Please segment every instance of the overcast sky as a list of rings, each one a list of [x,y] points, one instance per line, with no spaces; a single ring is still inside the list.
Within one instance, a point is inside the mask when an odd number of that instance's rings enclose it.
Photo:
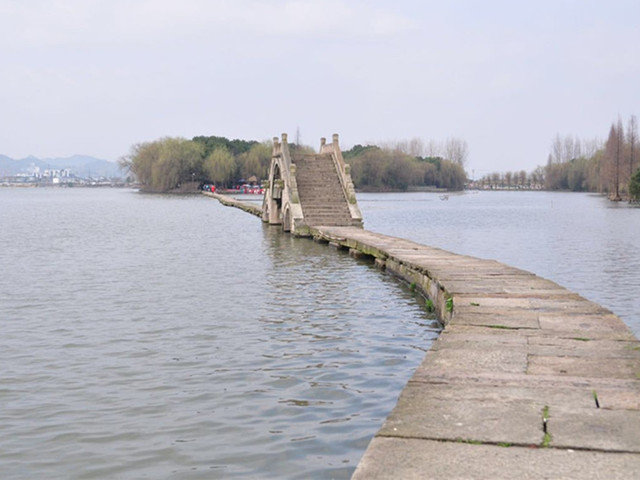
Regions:
[[[611,122],[640,112],[640,0],[482,0],[395,1],[367,0],[0,0],[0,153],[19,159],[30,154],[45,158],[82,153],[113,161],[128,153],[131,144],[167,136],[221,135],[231,138],[266,140],[287,131],[292,139],[299,127],[302,142],[318,147],[320,137],[339,133],[343,150],[359,143],[421,138],[425,141],[459,137],[469,145],[468,171],[480,175],[495,170],[528,170],[545,163],[553,136],[572,134],[586,139],[606,137]]]

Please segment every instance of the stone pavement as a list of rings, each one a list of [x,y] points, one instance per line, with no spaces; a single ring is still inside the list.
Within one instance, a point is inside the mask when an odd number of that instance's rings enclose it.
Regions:
[[[431,299],[445,327],[399,397],[398,403],[370,444],[354,474],[353,479],[454,478],[565,478],[640,479],[640,343],[615,314],[552,282],[498,262],[473,258],[352,227],[313,227],[315,238],[349,250],[354,256],[367,255],[374,257],[377,265],[406,280]]]
[[[256,216],[261,217],[262,213],[262,207],[258,205],[247,202],[240,201],[229,195],[225,195],[221,194],[203,191],[202,194],[216,199],[225,206],[229,206],[241,209]]]

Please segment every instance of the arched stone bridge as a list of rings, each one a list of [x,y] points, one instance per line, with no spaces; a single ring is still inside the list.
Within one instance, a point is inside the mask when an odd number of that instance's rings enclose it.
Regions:
[[[338,135],[334,134],[331,144],[322,137],[319,154],[307,154],[291,153],[287,141],[287,134],[282,134],[281,142],[276,136],[273,140],[273,151],[271,165],[263,203],[262,220],[270,224],[282,225],[284,230],[298,236],[310,236],[310,227],[325,226],[349,226],[363,228],[362,215],[358,206],[354,188],[350,174],[350,166],[345,164],[339,145]]]

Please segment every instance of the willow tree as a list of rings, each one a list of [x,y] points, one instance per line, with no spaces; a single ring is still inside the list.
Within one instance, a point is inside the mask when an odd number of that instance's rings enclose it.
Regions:
[[[204,171],[208,180],[220,186],[227,187],[235,180],[237,167],[236,160],[226,147],[217,147],[207,157],[204,162]]]
[[[252,146],[249,151],[239,156],[238,161],[238,168],[239,166],[241,176],[246,179],[255,176],[259,179],[263,179],[267,178],[271,160],[273,146],[272,146],[271,142],[263,142]]]
[[[160,156],[161,143],[158,141],[140,143],[133,145],[130,149],[130,154],[119,161],[121,168],[126,168],[130,170],[141,184],[145,186],[150,186],[152,182],[154,165],[156,165]]]
[[[387,156],[383,150],[374,146],[369,148],[363,148],[361,152],[347,161],[351,164],[351,173],[354,184],[358,188],[372,188],[379,189],[383,187],[382,179]]]
[[[183,184],[193,181],[200,177],[200,173],[202,169],[202,157],[203,149],[201,145],[193,141],[182,138],[164,138],[162,142],[158,163],[154,169],[152,187],[164,191],[179,187]]]
[[[132,147],[130,155],[121,160],[121,165],[128,167],[142,185],[150,190],[167,191],[194,180],[200,179],[202,172],[202,157],[203,149],[200,144],[183,138],[175,138],[167,137],[156,141],[137,144]]]

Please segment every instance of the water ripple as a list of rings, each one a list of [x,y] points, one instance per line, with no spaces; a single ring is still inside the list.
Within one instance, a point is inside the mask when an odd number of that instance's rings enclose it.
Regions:
[[[0,276],[0,316],[4,323],[0,343],[0,399],[0,467],[3,479],[52,478],[349,478],[369,440],[389,412],[403,386],[438,332],[409,291],[371,266],[310,241],[294,239],[257,222],[255,218],[200,197],[183,198],[146,196],[127,191],[59,190],[0,191],[0,202],[11,207],[0,221],[1,260],[7,272]]]

